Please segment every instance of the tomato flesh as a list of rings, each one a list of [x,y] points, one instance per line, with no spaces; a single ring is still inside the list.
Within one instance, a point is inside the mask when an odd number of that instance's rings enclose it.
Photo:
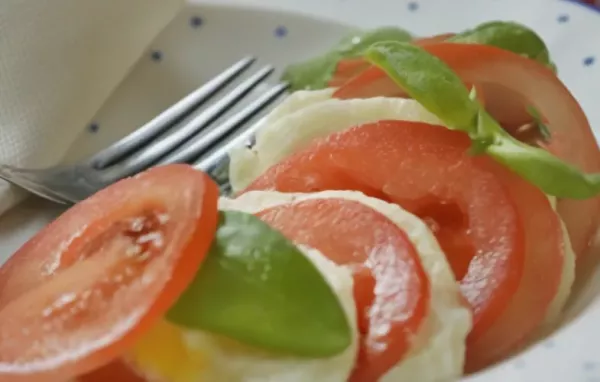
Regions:
[[[474,318],[474,327],[467,340],[467,348],[477,349],[478,354],[469,364],[470,369],[478,369],[504,356],[540,323],[558,287],[562,262],[562,239],[559,222],[544,195],[538,190],[487,157],[467,154],[471,143],[466,135],[438,126],[402,121],[384,121],[353,128],[313,142],[310,146],[272,167],[249,186],[248,190],[271,189],[286,192],[311,192],[332,189],[353,189],[397,203],[426,221],[438,239],[460,283],[463,294],[472,307]],[[539,278],[540,269],[544,271],[545,277]],[[539,269],[530,264],[545,265]]]
[[[429,282],[415,249],[404,231],[385,216],[369,207],[356,201],[332,198],[307,200],[269,208],[256,215],[297,243],[307,245],[318,250],[337,264],[350,266],[354,273],[354,290],[361,341],[359,356],[350,381],[355,382],[376,381],[399,362],[406,355],[428,312],[429,296]]]
[[[423,48],[443,61],[466,83],[476,84],[478,91],[485,95],[485,108],[512,133],[517,133],[517,128],[532,120],[526,108],[533,107],[540,113],[551,134],[551,140],[542,145],[555,155],[588,173],[600,172],[600,151],[588,121],[582,109],[566,87],[551,70],[537,62],[508,51],[489,46],[472,44],[442,43],[426,44]],[[575,200],[563,199],[558,201],[558,211],[567,228],[574,251],[579,255],[585,253],[597,231],[600,221],[596,218],[600,212],[600,196],[585,200]],[[342,98],[366,98],[378,96],[396,96],[399,92],[398,86],[379,68],[372,66],[337,90],[333,97]]]
[[[24,245],[0,270],[0,378],[3,382],[22,381],[60,381],[85,373],[109,362],[120,355],[173,304],[195,275],[208,249],[216,230],[218,187],[207,176],[185,165],[172,165],[153,169],[135,177],[121,181],[73,207]]]

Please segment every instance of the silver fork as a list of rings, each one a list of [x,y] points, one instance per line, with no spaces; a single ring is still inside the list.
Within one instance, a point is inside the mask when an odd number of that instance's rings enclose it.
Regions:
[[[239,112],[229,117],[222,123],[209,129],[216,120],[247,96],[249,92],[266,79],[275,69],[271,66],[263,67],[228,93],[197,115],[192,115],[195,110],[209,100],[220,90],[247,70],[256,59],[248,57],[239,61],[132,133],[83,162],[67,166],[59,166],[43,169],[24,169],[0,164],[0,178],[41,197],[63,204],[76,203],[103,188],[123,178],[133,175],[153,166],[174,163],[188,163],[212,176],[219,184],[223,193],[228,191],[228,182],[225,169],[230,149],[249,140],[254,133],[257,125],[249,123],[253,117],[277,100],[287,89],[287,84],[281,83],[273,86]]]

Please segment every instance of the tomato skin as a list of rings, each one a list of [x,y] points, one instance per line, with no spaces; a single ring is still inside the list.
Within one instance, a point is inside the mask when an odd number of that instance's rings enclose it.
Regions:
[[[94,370],[121,355],[172,305],[194,277],[209,247],[216,229],[218,188],[206,175],[184,165],[172,165],[156,168],[117,183],[73,207],[44,229],[15,253],[0,270],[0,334],[11,341],[0,341],[0,380],[4,382],[23,381],[61,381]],[[128,255],[134,242],[142,252],[140,258],[135,251]],[[160,240],[156,241],[143,235],[156,233]],[[132,219],[141,219],[141,226]]]
[[[486,109],[510,131],[532,120],[527,111],[527,106],[533,106],[541,115],[551,133],[551,141],[544,145],[550,152],[569,163],[588,173],[600,172],[600,151],[588,121],[582,109],[569,91],[550,69],[537,62],[505,50],[485,45],[450,43],[434,43],[424,45],[423,48],[443,61],[467,84],[476,84],[479,93],[484,95]],[[575,254],[581,256],[588,249],[600,223],[597,217],[600,213],[600,196],[585,200],[562,199],[558,201],[557,209],[567,228]],[[398,87],[380,68],[372,67],[350,81],[335,92],[334,97],[341,98],[365,98],[377,96],[398,96]]]

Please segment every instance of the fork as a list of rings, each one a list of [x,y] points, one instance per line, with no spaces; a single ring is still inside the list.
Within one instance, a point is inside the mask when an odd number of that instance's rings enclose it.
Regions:
[[[247,71],[256,59],[252,57],[246,57],[237,62],[133,132],[83,162],[72,165],[63,165],[42,169],[26,169],[0,164],[0,178],[43,198],[62,204],[71,204],[82,200],[103,188],[123,178],[134,175],[152,166],[176,163],[187,163],[208,174],[219,184],[222,193],[228,193],[229,187],[226,171],[229,150],[250,140],[259,124],[248,123],[260,112],[265,110],[287,91],[288,86],[285,82],[274,85],[240,111],[230,116],[226,114],[274,71],[274,67],[269,65],[263,67],[218,100],[196,115],[192,113],[215,96],[217,92]],[[223,123],[213,126],[215,121],[223,115],[227,117]]]

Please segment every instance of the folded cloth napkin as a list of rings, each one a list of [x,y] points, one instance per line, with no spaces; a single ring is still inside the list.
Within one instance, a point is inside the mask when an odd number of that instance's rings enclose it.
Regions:
[[[85,126],[155,37],[177,13],[185,0],[0,0],[0,164],[9,164],[27,167],[46,167],[57,163],[72,143],[77,131]],[[25,194],[0,180],[0,214],[18,202]]]

